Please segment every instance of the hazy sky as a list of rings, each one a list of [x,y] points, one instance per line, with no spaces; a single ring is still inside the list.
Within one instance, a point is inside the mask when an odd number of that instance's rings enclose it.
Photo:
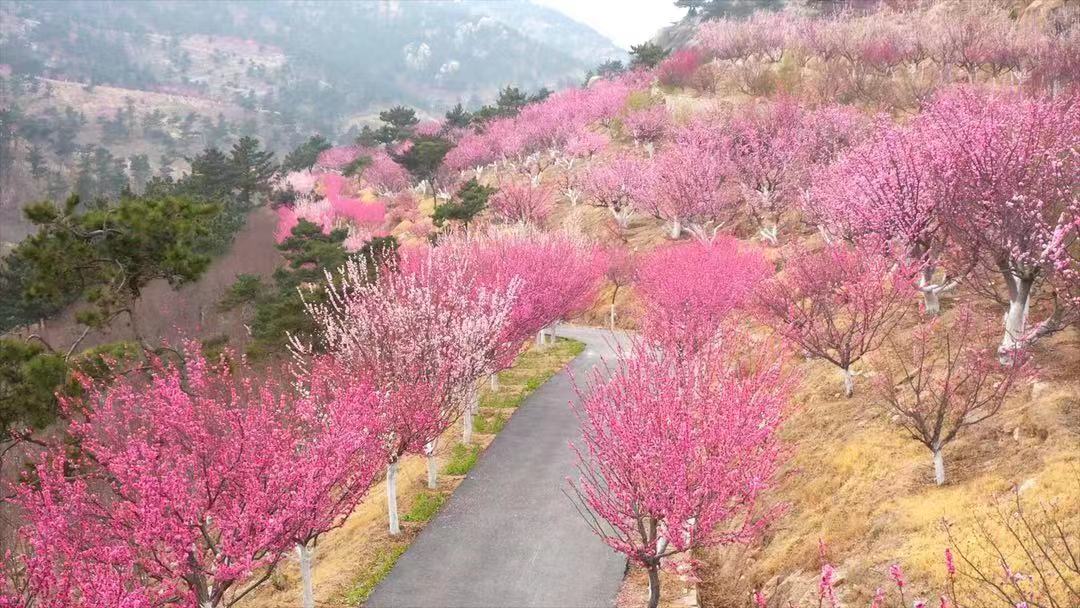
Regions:
[[[538,4],[548,6],[590,26],[616,43],[617,45],[628,49],[630,45],[642,42],[652,37],[657,30],[682,17],[687,10],[675,7],[673,0],[532,0]]]

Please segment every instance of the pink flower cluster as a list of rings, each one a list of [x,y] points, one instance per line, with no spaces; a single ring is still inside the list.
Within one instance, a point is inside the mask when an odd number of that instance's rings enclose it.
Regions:
[[[491,163],[503,159],[520,159],[534,152],[563,147],[593,123],[612,118],[623,109],[627,97],[639,84],[640,74],[609,80],[601,80],[584,89],[569,89],[555,93],[542,101],[528,105],[515,117],[494,120],[484,125],[482,132],[465,135],[444,159],[444,169],[455,173]]]
[[[1016,19],[1003,5],[981,1],[954,3],[931,3],[924,9],[897,11],[884,8],[864,13],[838,12],[823,17],[808,17],[789,12],[760,11],[747,20],[709,20],[700,26],[696,35],[699,48],[716,59],[740,64],[750,61],[777,63],[790,53],[804,66],[811,58],[825,62],[842,61],[851,69],[866,69],[887,75],[902,65],[915,69],[928,60],[946,74],[953,67],[963,70],[972,81],[980,72],[994,76],[1011,72],[1039,86],[1054,88],[1076,81],[1080,56],[1075,51],[1080,35],[1080,30],[1064,11],[1047,19]]]

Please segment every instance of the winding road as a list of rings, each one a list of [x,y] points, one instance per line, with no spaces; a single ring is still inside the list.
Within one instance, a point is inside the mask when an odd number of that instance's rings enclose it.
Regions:
[[[613,607],[627,562],[591,532],[565,493],[567,476],[576,476],[575,458],[567,443],[580,437],[580,426],[568,403],[576,398],[568,371],[564,369],[527,398],[433,520],[427,525],[366,602],[369,608],[429,607],[448,608],[483,607]],[[605,330],[561,325],[557,334],[584,342],[587,348],[567,366],[579,380],[603,357],[611,361],[614,341],[626,339]]]

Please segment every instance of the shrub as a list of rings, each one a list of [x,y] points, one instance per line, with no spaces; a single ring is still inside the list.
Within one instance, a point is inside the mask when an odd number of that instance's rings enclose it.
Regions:
[[[683,87],[689,84],[693,75],[702,63],[702,55],[696,48],[689,48],[680,50],[671,55],[658,65],[656,72],[659,81],[662,85]]]

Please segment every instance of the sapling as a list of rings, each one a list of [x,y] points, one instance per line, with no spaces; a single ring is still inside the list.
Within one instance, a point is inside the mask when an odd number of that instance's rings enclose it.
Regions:
[[[893,343],[887,355],[880,358],[877,393],[889,410],[898,414],[899,422],[909,434],[933,453],[935,483],[942,486],[946,480],[944,449],[964,428],[984,421],[996,414],[1028,370],[1023,353],[1012,353],[1006,366],[998,363],[992,341],[992,325],[979,317],[971,307],[965,306],[954,311],[950,319],[936,318],[919,325],[904,345]]]
[[[850,398],[854,391],[854,373],[851,367],[866,354],[878,348],[905,315],[913,292],[905,269],[881,254],[844,245],[832,245],[811,253],[799,251],[787,264],[781,273],[762,284],[756,295],[756,306],[763,321],[785,338],[813,356],[823,358],[840,368],[844,395]]]

